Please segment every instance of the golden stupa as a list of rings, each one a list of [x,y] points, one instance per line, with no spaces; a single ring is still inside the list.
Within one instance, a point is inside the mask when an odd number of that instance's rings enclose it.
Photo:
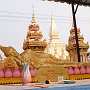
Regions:
[[[56,58],[50,54],[45,53],[44,51],[47,46],[47,43],[45,39],[43,39],[43,36],[39,26],[37,22],[36,21],[35,15],[33,13],[31,24],[29,25],[27,35],[25,41],[24,39],[23,48],[24,51],[22,53],[18,53],[13,47],[5,47],[1,45],[0,44],[0,49],[4,54],[7,57],[3,59],[5,60],[1,60],[0,63],[0,84],[21,83],[23,83],[22,76],[22,63],[28,63],[30,67],[30,71],[32,80],[32,82],[44,82],[46,80],[57,81],[62,78],[65,79],[70,79],[74,80],[90,78],[90,67],[88,61],[89,60],[82,60],[82,62],[80,63],[77,62],[77,58],[74,59],[76,60],[69,59],[71,60],[60,60]],[[84,38],[80,37],[80,42],[79,42],[81,46],[79,47],[82,49],[81,52],[82,54],[82,50],[85,56],[87,53],[87,49],[89,48],[88,44],[83,43]],[[74,44],[72,47],[71,43],[72,41],[70,39],[72,32],[74,33],[74,28],[70,33],[69,42],[67,48],[66,48],[69,53],[71,56],[71,50],[73,54],[75,50]],[[72,59],[73,55],[72,57],[70,56]],[[80,35],[79,33],[78,35]]]

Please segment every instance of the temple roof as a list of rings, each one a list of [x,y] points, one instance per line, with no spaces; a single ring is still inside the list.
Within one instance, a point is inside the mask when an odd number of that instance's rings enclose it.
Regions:
[[[22,64],[23,63],[27,63],[31,66],[38,68],[41,66],[46,65],[50,64],[48,65],[58,64],[58,59],[57,59],[53,56],[49,54],[45,53],[42,51],[43,52],[39,51],[41,52],[36,52],[30,49],[28,49],[24,50],[20,55],[18,52],[17,53],[15,49],[11,47],[3,47],[3,46],[1,47],[5,49],[3,50],[7,50],[7,48],[8,48],[8,51],[5,52],[6,56],[8,52],[8,57],[7,55],[5,59],[0,61],[0,68],[21,68]],[[9,54],[9,50],[12,50],[11,53],[12,54]],[[14,52],[16,53],[13,53]]]
[[[24,58],[24,62],[26,59],[26,62],[28,62],[32,64],[33,64],[33,66],[37,67],[37,68],[43,65],[52,64],[57,64],[57,59],[53,56],[49,54],[42,52],[36,52],[29,49],[25,50],[22,54],[21,52],[21,56]]]
[[[47,44],[45,40],[44,38],[43,40],[43,35],[41,31],[40,32],[40,28],[37,22],[36,21],[35,15],[34,12],[33,12],[31,24],[29,26],[26,38],[26,40],[24,40],[23,47],[24,50],[29,49],[31,49],[35,51],[44,51],[45,47],[46,49]]]
[[[76,44],[75,35],[75,30],[73,26],[70,31],[70,34],[68,42],[68,46],[66,47],[68,51],[70,49],[76,48]],[[80,33],[80,28],[77,28],[78,40],[79,44],[79,48],[88,49],[89,47],[88,41],[87,44],[84,40],[83,34],[82,36]]]

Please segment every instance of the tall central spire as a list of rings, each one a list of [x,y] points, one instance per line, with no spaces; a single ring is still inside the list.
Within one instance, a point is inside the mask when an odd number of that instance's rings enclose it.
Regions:
[[[51,16],[51,31],[52,33],[56,32],[56,28],[55,17],[53,16]]]
[[[51,23],[49,36],[50,40],[49,39],[48,45],[46,49],[46,53],[47,51],[48,53],[53,55],[59,59],[66,59],[66,55],[65,44],[62,42],[60,42],[59,33],[56,29],[56,25],[55,18],[54,16],[51,16]]]
[[[56,26],[55,17],[53,16],[51,16],[51,23],[50,36],[50,41],[52,41],[54,39],[59,39],[59,34],[56,30]]]

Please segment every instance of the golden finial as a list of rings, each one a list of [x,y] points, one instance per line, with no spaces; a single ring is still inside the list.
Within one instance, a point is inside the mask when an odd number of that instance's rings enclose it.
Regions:
[[[55,32],[56,31],[56,27],[55,18],[54,16],[51,16],[51,33]]]
[[[32,17],[32,23],[36,23],[35,12],[34,6],[32,5],[33,12]]]
[[[51,29],[50,34],[55,35],[58,33],[56,29],[56,25],[55,18],[54,16],[51,16]]]

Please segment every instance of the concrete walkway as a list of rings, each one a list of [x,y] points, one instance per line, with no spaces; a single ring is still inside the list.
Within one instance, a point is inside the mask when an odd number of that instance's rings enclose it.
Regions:
[[[28,89],[29,90],[33,90],[35,88],[41,88],[39,87],[34,87],[35,83],[31,84],[33,83],[27,85],[21,86],[23,85],[0,85],[0,90],[27,90]],[[90,79],[85,79],[87,80],[78,80],[74,81],[77,83],[73,84],[48,84],[48,87],[52,88],[55,87],[68,87],[73,86],[86,85],[90,85]]]

